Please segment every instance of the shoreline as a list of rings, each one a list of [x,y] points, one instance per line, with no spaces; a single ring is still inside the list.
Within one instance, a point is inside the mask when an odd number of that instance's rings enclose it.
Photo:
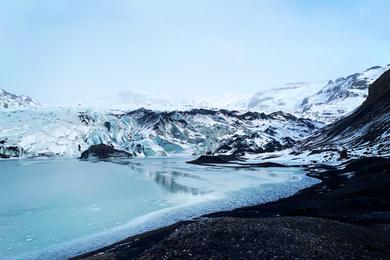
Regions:
[[[175,224],[133,236],[109,246],[71,258],[72,259],[132,259],[141,258],[146,255],[150,258],[156,257],[156,259],[172,252],[176,252],[175,247],[180,247],[182,239],[169,246],[165,245],[171,240],[178,236],[186,234],[191,227],[198,225],[196,232],[189,233],[193,238],[202,233],[205,237],[213,232],[210,228],[220,222],[232,223],[233,227],[239,225],[245,227],[245,223],[253,220],[277,222],[290,217],[295,219],[287,219],[289,225],[301,221],[310,223],[301,226],[301,230],[304,226],[317,225],[317,221],[325,220],[331,221],[325,225],[354,225],[347,230],[351,240],[362,230],[353,230],[360,228],[366,228],[369,233],[372,228],[376,228],[372,235],[378,234],[378,239],[385,241],[383,245],[369,245],[368,247],[379,248],[374,256],[378,259],[390,257],[390,252],[385,249],[390,243],[382,233],[390,228],[390,173],[390,159],[373,157],[362,159],[352,160],[345,164],[345,169],[340,169],[332,166],[320,165],[308,168],[309,172],[307,175],[321,180],[321,182],[310,187],[299,191],[292,196],[275,201],[248,207],[243,207],[228,211],[222,211],[204,215],[200,218],[188,221],[180,221]],[[191,258],[190,255],[170,255],[172,257]],[[341,257],[343,253],[348,254],[346,249],[337,255]],[[206,245],[204,250],[210,250],[210,245]],[[373,182],[380,177],[382,182]],[[373,252],[366,250],[368,257]],[[185,244],[184,248],[192,247]],[[228,224],[221,227],[229,226]]]

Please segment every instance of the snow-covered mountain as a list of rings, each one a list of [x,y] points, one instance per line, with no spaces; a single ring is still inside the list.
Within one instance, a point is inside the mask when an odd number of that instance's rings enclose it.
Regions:
[[[277,111],[282,111],[287,113],[291,113],[297,116],[309,118],[329,123],[333,122],[351,112],[364,102],[367,96],[369,85],[375,81],[381,75],[390,68],[390,64],[384,67],[376,66],[368,69],[361,73],[357,73],[334,80],[315,82],[291,83],[279,88],[269,90],[260,92],[253,96],[249,102],[247,109],[255,111],[262,111],[266,113]]]
[[[281,111],[289,113],[299,113],[299,104],[301,104],[304,98],[315,94],[321,90],[326,84],[326,82],[298,82],[294,83],[288,83],[281,87],[262,91],[255,94],[251,99],[248,104],[248,110],[263,111],[267,113],[278,111]]]
[[[364,102],[367,96],[369,85],[390,68],[390,64],[385,66],[374,66],[362,72],[339,78],[325,81],[288,83],[280,87],[266,90],[259,92],[254,95],[246,93],[227,93],[214,97],[190,97],[184,98],[172,97],[168,95],[161,97],[154,97],[146,94],[142,94],[126,91],[121,92],[114,96],[101,98],[99,102],[106,105],[105,107],[114,107],[129,110],[133,110],[143,107],[153,110],[164,110],[168,111],[179,110],[189,110],[198,108],[213,109],[224,109],[244,111],[251,111],[269,114],[278,111],[292,114],[298,117],[308,118],[327,123],[331,123],[341,118],[351,112]]]
[[[10,108],[29,107],[38,106],[39,104],[38,102],[34,101],[31,97],[22,95],[18,95],[10,93],[3,89],[0,89],[0,108]]]
[[[279,112],[266,115],[262,113],[220,110],[195,109],[187,111],[157,112],[144,109],[140,109],[126,113],[121,112],[105,111],[98,112],[86,111],[80,112],[75,109],[63,109],[49,110],[42,109],[14,111],[10,112],[0,111],[0,153],[3,157],[40,156],[53,156],[76,157],[80,156],[81,152],[96,144],[106,144],[138,156],[146,156],[176,154],[202,154],[210,152],[227,153],[255,153],[278,150],[292,146],[296,141],[308,136],[318,129],[322,124]]]
[[[81,97],[76,102],[79,107],[84,107],[106,109],[136,110],[143,107],[144,108],[152,110],[164,111],[185,110],[189,110],[198,108],[213,109],[246,110],[248,101],[252,95],[247,93],[226,93],[219,96],[199,97],[178,97],[167,94],[161,94],[160,96],[156,96],[156,94],[149,94],[130,91],[121,91],[117,93],[99,97]],[[66,101],[61,103],[66,104]]]
[[[390,71],[387,71],[370,86],[368,97],[361,106],[348,116],[322,129],[313,136],[304,141],[302,149],[307,150],[318,150],[320,151],[336,149],[340,150],[344,149],[351,153],[358,155],[385,155],[390,156]]]
[[[390,66],[382,67],[377,66],[350,76],[327,82],[289,84],[284,87],[256,94],[247,105],[244,101],[245,97],[238,95],[231,95],[219,101],[219,106],[234,107],[245,107],[270,113],[243,110],[239,111],[222,109],[194,108],[203,104],[207,107],[217,103],[183,101],[176,104],[159,100],[165,109],[161,111],[147,109],[117,110],[110,109],[54,108],[42,107],[34,109],[0,109],[0,157],[45,156],[76,157],[93,145],[105,144],[137,156],[146,156],[176,154],[203,154],[207,153],[234,154],[271,152],[291,147],[298,141],[306,138],[325,125],[311,118],[319,119],[328,123],[350,113],[346,118],[315,134],[313,138],[306,142],[308,148],[315,149],[314,144],[330,148],[336,143],[344,147],[360,146],[365,147],[374,147],[378,151],[389,146],[388,142],[381,141],[390,139],[389,113],[386,98],[389,99],[386,89],[389,70],[379,80],[375,81],[384,71],[388,70]],[[28,97],[14,95],[2,90],[0,94],[0,107],[14,107],[35,106],[39,104]],[[121,96],[126,100],[131,100],[137,107],[149,100],[146,96],[134,96],[130,92],[130,97]],[[351,112],[366,99],[369,87],[373,81],[367,101],[353,113]],[[384,97],[372,98],[382,92]],[[235,102],[226,103],[227,99]]]

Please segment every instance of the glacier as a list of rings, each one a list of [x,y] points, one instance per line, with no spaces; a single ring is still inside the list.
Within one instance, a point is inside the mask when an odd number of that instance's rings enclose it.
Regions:
[[[196,109],[185,111],[154,111],[143,108],[131,111],[107,110],[81,110],[77,108],[39,108],[20,110],[0,110],[0,155],[4,158],[39,157],[78,157],[92,145],[105,144],[120,150],[128,152],[135,156],[164,156],[172,154],[179,154],[194,155],[211,153],[242,154],[248,153],[271,152],[290,147],[297,141],[303,139],[322,127],[322,123],[279,112],[268,114],[253,112],[244,112],[224,110]]]

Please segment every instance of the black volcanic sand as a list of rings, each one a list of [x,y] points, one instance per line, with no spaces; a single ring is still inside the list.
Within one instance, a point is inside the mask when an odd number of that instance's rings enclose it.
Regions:
[[[390,259],[390,159],[378,158],[366,158],[344,162],[343,169],[319,165],[309,168],[309,175],[321,179],[321,183],[301,191],[291,197],[260,205],[241,208],[231,211],[213,213],[194,221],[180,222],[170,226],[135,236],[100,250],[83,255],[77,258],[96,259],[282,259]]]
[[[245,161],[242,157],[234,155],[203,155],[198,158],[194,160],[186,162],[190,164],[205,165],[226,164],[227,164],[231,163],[235,165],[234,167],[246,168],[253,167],[260,167],[264,168],[275,167],[286,167],[288,166],[282,164],[273,162],[253,163],[248,163],[242,162],[240,161]],[[297,167],[295,166],[289,166],[292,167]]]
[[[194,160],[190,161],[189,161],[186,163],[202,165],[209,164],[224,164],[229,163],[235,161],[243,161],[243,158],[233,155],[203,155],[198,158]]]

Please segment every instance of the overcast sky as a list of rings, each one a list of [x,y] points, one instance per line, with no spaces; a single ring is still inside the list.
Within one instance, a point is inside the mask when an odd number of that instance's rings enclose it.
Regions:
[[[360,71],[372,66],[390,64],[390,20],[388,16],[390,1],[331,0],[323,1],[301,0],[270,1],[250,0],[155,0],[0,0],[0,87],[12,92],[30,95],[43,103],[55,103],[59,100],[75,101],[87,97],[100,97],[126,91],[153,93],[158,96],[193,97],[215,96],[228,92],[250,93],[276,86],[286,82],[325,80]]]

